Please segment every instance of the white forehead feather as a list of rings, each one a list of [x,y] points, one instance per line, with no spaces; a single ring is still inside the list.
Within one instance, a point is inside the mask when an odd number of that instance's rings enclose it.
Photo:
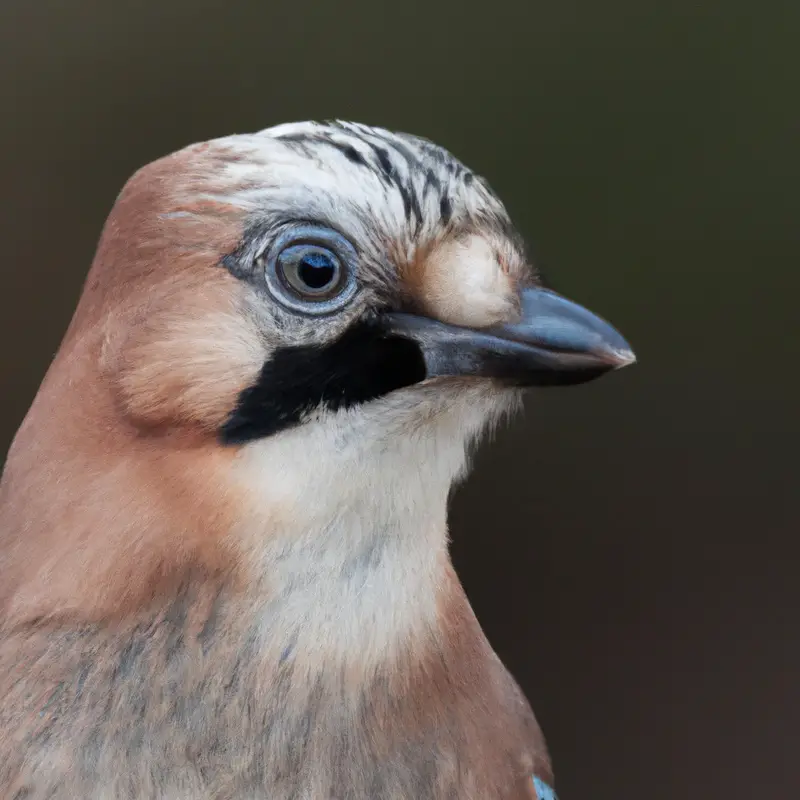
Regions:
[[[508,218],[503,206],[485,183],[444,149],[418,137],[348,122],[300,122],[279,125],[254,134],[236,135],[216,140],[213,144],[236,156],[228,161],[218,182],[223,191],[206,195],[256,216],[276,210],[298,216],[315,214],[331,220],[347,221],[350,234],[360,237],[379,233],[393,237],[399,245],[410,231],[417,241],[436,232],[445,223],[467,220],[489,222],[506,229]]]

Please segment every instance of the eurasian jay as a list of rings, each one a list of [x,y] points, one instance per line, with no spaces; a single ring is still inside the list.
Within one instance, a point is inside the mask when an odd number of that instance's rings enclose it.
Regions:
[[[500,201],[484,180],[428,140],[358,124],[308,122],[193,145],[141,169],[125,186],[108,218],[73,321],[10,450],[0,489],[0,797],[5,798],[266,798],[276,800],[553,798],[553,777],[544,739],[525,697],[489,646],[449,560],[446,512],[450,488],[466,471],[469,448],[489,426],[518,406],[525,387],[584,382],[635,360],[623,337],[597,316],[543,287]]]

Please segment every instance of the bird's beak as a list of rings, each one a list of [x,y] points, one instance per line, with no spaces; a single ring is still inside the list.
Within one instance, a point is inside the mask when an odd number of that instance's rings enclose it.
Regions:
[[[449,325],[426,316],[404,313],[386,313],[383,319],[389,333],[416,341],[424,356],[428,377],[469,376],[494,378],[506,383],[521,387],[576,384],[591,380],[609,371],[629,365],[636,360],[631,347],[616,329],[589,310],[549,290],[531,287],[521,291],[519,319],[515,322],[477,329]]]

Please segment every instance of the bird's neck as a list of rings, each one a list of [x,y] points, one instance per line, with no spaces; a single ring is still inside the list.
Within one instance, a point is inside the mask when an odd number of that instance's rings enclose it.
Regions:
[[[250,594],[260,597],[265,642],[281,643],[327,662],[347,661],[357,653],[359,666],[377,663],[435,633],[441,624],[442,608],[464,597],[450,566],[447,548],[446,505],[452,482],[465,469],[465,442],[450,431],[420,430],[387,441],[362,430],[362,435],[337,436],[331,425],[311,426],[290,435],[255,444],[242,451],[235,467],[237,485],[247,487],[248,506],[236,536],[253,585],[260,588]]]
[[[160,608],[189,572],[236,586],[238,616],[262,636],[266,648],[308,650],[309,659],[348,660],[355,651],[364,654],[359,663],[384,660],[441,629],[442,609],[468,604],[450,566],[447,550],[446,505],[452,483],[466,470],[466,444],[480,432],[495,399],[462,391],[455,399],[420,395],[412,403],[400,393],[357,412],[311,422],[237,450],[209,441],[141,436],[134,428],[64,424],[57,414],[41,414],[60,407],[51,403],[32,416],[37,425],[23,426],[3,482],[4,562],[0,564],[0,605],[8,618],[20,621],[57,616],[93,621],[147,614],[153,603]]]

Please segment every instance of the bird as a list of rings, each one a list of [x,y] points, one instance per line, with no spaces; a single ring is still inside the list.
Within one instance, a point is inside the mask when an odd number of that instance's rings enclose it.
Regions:
[[[505,207],[487,181],[429,139],[354,122],[292,122],[187,146],[140,169],[126,182],[105,223],[73,319],[9,450],[0,485],[0,798],[268,798],[272,800],[555,798],[554,771],[542,731],[522,690],[494,652],[464,592],[449,555],[448,498],[484,434],[518,409],[529,388],[582,384],[634,362],[631,346],[611,324],[545,285]]]

